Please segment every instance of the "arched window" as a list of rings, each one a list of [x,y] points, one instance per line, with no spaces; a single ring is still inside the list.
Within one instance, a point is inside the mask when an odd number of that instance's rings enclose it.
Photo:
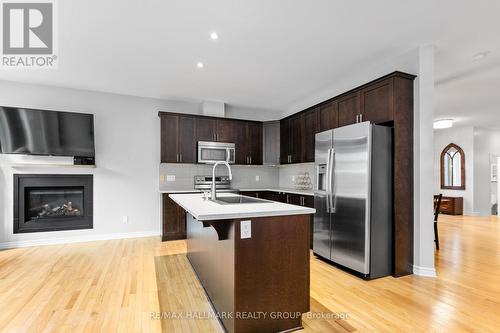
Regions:
[[[455,144],[451,143],[445,147],[441,154],[441,189],[465,190],[465,156],[462,148]]]

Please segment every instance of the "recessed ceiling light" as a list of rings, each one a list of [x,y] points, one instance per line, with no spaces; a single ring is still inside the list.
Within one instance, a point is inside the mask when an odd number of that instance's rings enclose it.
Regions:
[[[476,54],[472,57],[473,61],[478,61],[483,59],[487,57],[489,53],[488,51],[484,51],[486,52],[481,52]]]
[[[212,32],[210,35],[210,38],[213,40],[217,40],[219,36],[218,35],[216,32]]]
[[[204,66],[203,62],[197,62],[197,65],[196,63],[197,68],[201,69],[205,67]]]
[[[453,125],[453,120],[451,119],[442,119],[434,121],[433,128],[436,129],[440,129],[451,128]]]

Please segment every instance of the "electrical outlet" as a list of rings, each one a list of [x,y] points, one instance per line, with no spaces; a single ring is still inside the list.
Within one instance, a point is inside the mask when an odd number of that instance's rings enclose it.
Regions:
[[[164,175],[160,175],[160,182],[164,182],[165,180],[165,176]]]
[[[251,220],[244,220],[240,222],[240,238],[243,239],[251,238]]]
[[[260,176],[258,175],[255,176],[255,181],[259,182],[260,180]]]
[[[167,175],[166,179],[168,183],[169,182],[175,182],[176,178],[175,175]]]
[[[128,223],[128,216],[122,216],[122,222],[124,223]]]

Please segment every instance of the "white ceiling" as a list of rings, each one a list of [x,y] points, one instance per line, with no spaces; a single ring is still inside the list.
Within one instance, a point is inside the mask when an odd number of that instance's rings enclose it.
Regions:
[[[285,111],[298,101],[342,78],[349,71],[371,65],[424,44],[434,44],[436,48],[436,117],[453,116],[467,122],[486,115],[494,117],[500,127],[500,112],[494,111],[500,96],[497,92],[500,82],[500,18],[500,0],[427,0],[413,1],[391,0],[366,1],[358,0],[272,0],[225,0],[217,1],[167,0],[77,1],[59,1],[59,69],[49,71],[0,71],[0,79],[165,99],[202,100],[220,100],[232,105]],[[489,56],[481,62],[472,62],[472,55],[489,50]],[[216,30],[220,37],[217,41],[210,40],[209,33]],[[204,61],[205,69],[196,68],[196,61]]]

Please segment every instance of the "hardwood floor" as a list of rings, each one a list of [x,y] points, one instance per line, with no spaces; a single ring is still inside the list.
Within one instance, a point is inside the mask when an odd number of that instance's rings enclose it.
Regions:
[[[161,242],[156,238],[105,241],[25,248],[0,251],[0,332],[223,332],[214,318],[185,319],[187,316],[202,315],[211,311],[204,292],[185,258],[185,241]],[[304,332],[498,332],[500,325],[500,219],[496,217],[486,218],[441,216],[439,224],[441,248],[436,255],[437,279],[412,276],[395,279],[391,277],[365,282],[316,259],[311,261],[311,309],[314,316],[324,316],[319,319],[310,314],[303,317]],[[166,318],[160,314],[175,311],[178,318]],[[323,318],[334,311],[344,318]]]

